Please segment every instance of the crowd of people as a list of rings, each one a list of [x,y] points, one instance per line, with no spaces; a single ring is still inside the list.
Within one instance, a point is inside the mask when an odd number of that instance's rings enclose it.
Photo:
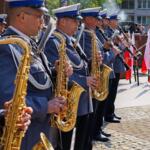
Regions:
[[[92,8],[80,9],[80,4],[76,4],[62,7],[52,10],[56,18],[56,29],[51,35],[47,34],[45,28],[44,15],[47,15],[48,11],[44,4],[44,0],[7,0],[9,5],[6,24],[6,15],[0,15],[0,29],[1,36],[0,41],[11,38],[13,36],[23,39],[31,46],[31,60],[29,76],[25,98],[26,105],[20,113],[16,128],[20,132],[24,130],[25,134],[22,140],[20,150],[31,150],[37,144],[40,139],[40,133],[43,132],[52,144],[55,150],[68,150],[72,147],[76,150],[92,150],[93,145],[93,141],[97,141],[106,142],[110,140],[111,134],[104,131],[103,126],[104,121],[111,123],[120,123],[121,119],[115,112],[115,101],[120,78],[120,74],[124,72],[128,69],[123,58],[124,51],[131,46],[123,39],[119,32],[118,23],[118,17],[116,13],[108,15],[106,9],[102,10],[100,7]],[[13,104],[15,88],[19,83],[15,83],[16,75],[20,70],[19,64],[24,51],[24,48],[14,43],[0,44],[0,102],[1,118],[6,118],[13,110],[9,109]],[[74,84],[75,81],[83,90],[80,94],[71,90],[68,92],[75,96],[70,101],[78,100],[78,103],[73,102],[73,104],[69,101],[69,97],[65,96],[65,90],[69,90]],[[65,131],[59,128],[58,122],[65,126],[67,119],[76,112],[74,120],[75,124],[71,130]],[[48,35],[48,39],[45,44],[42,51],[38,52],[38,46],[44,35]],[[59,114],[66,119],[55,122]],[[103,98],[97,98],[106,91],[109,93]],[[1,120],[1,126],[7,130],[5,126],[9,127],[6,122],[2,124]],[[0,144],[5,147],[4,141],[0,141]],[[105,67],[109,69],[109,73],[105,72]],[[64,117],[66,110],[69,114]],[[63,83],[62,77],[64,77],[65,83]],[[99,90],[101,86],[104,91]],[[12,134],[7,132],[8,136]],[[75,112],[74,108],[78,109]],[[60,89],[64,87],[67,89]]]

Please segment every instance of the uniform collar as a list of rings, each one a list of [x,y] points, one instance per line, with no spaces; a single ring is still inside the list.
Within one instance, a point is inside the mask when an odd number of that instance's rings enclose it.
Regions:
[[[10,29],[18,35],[22,37],[28,41],[29,43],[31,40],[31,38],[23,33],[24,32],[19,31],[19,30],[12,26],[7,27]]]
[[[26,42],[31,44],[32,45],[32,49],[33,53],[35,53],[36,55],[37,51],[37,45],[35,41],[33,41],[35,40],[31,38],[25,34],[14,27],[13,26],[9,26],[3,35],[3,36],[7,36],[14,35],[15,37],[15,35],[20,37],[24,39]]]
[[[72,45],[72,37],[61,31],[62,30],[57,29],[56,31],[60,32],[65,38],[66,39],[66,43],[69,45]]]

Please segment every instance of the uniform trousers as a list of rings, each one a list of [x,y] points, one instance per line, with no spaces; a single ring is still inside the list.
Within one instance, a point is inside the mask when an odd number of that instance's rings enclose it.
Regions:
[[[106,101],[97,101],[96,99],[97,106],[94,114],[93,121],[93,129],[92,138],[94,138],[99,135],[101,130],[102,130],[101,127],[103,126],[103,122],[104,112]]]
[[[106,109],[107,109],[108,101],[111,96],[112,92],[111,94],[112,84],[112,79],[109,79],[109,93],[107,97],[104,101],[100,101],[96,100],[92,101],[96,104],[92,104],[96,107],[95,108],[93,120],[93,125],[94,123],[93,128],[93,138],[99,135],[101,130],[103,129],[101,129],[103,125],[103,120],[105,113]]]
[[[105,117],[106,121],[108,118],[108,120],[113,118],[114,117],[115,107],[115,101],[117,93],[117,91],[119,83],[120,77],[120,73],[115,73],[115,77],[117,78],[111,79],[110,80],[110,89],[109,94],[107,98],[105,109]]]
[[[4,124],[5,120],[3,115],[0,115],[0,138],[3,132]]]
[[[88,115],[80,116],[77,117],[76,128],[76,135],[75,139],[74,150],[90,150],[89,147],[91,147],[92,141],[91,141],[89,129],[92,127],[90,126],[91,120],[90,122],[91,117],[89,113]],[[72,136],[73,130],[72,130],[68,132],[61,132],[62,144],[62,150],[70,150]]]

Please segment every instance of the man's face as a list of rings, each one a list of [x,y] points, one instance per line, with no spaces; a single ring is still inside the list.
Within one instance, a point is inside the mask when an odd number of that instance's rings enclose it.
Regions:
[[[0,34],[4,32],[5,28],[5,24],[1,23],[0,24]]]
[[[66,28],[68,33],[67,34],[71,36],[75,34],[76,33],[78,29],[79,21],[75,18],[66,18],[68,17],[64,18],[64,22],[65,28]]]
[[[21,13],[23,17],[22,22],[23,27],[24,25],[25,34],[29,36],[37,36],[39,31],[40,31],[43,26],[43,21],[44,23],[43,17],[43,13],[41,11],[31,8],[26,8],[25,10],[21,12]]]
[[[103,23],[103,21],[102,20],[98,20],[98,26],[101,27]]]
[[[96,17],[90,16],[89,17],[85,17],[85,24],[94,29],[95,29],[98,23],[98,19]]]
[[[109,20],[105,18],[103,20],[103,25],[104,25],[108,26],[109,22]]]
[[[111,20],[110,22],[110,26],[114,29],[116,29],[118,26],[118,20]]]

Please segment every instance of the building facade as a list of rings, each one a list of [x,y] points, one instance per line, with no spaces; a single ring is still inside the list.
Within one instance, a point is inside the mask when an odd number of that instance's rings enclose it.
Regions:
[[[5,0],[0,0],[0,13],[3,14],[1,13],[6,13],[7,9],[7,2],[6,4]]]
[[[150,23],[150,0],[123,0],[123,2],[120,6],[121,10],[122,8],[128,16],[127,22],[128,21],[133,21],[133,22],[145,25],[149,25]]]

